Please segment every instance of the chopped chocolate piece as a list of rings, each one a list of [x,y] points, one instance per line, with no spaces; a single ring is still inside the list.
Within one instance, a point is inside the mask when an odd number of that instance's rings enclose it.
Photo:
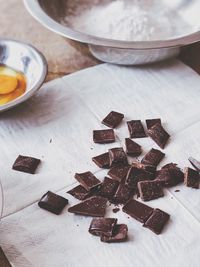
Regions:
[[[115,135],[113,129],[109,129],[105,130],[94,130],[93,133],[93,139],[94,143],[98,143],[103,144],[115,142]]]
[[[142,126],[141,120],[131,120],[133,121],[128,121],[127,123],[130,135],[130,138],[142,138],[147,137],[147,136],[144,130],[143,125]]]
[[[180,192],[180,190],[175,190],[175,192]]]
[[[120,208],[114,208],[112,211],[114,212],[112,213],[116,213],[120,211]]]
[[[93,235],[100,236],[105,235],[103,236],[111,237],[113,233],[114,228],[117,222],[117,219],[113,218],[93,218],[91,224],[90,223],[89,233],[91,233]]]
[[[123,208],[122,210],[129,215],[135,219],[143,223],[145,223],[148,218],[150,217],[153,212],[153,208],[150,207],[144,204],[133,199],[130,199]]]
[[[153,126],[158,123],[161,124],[161,119],[159,118],[157,119],[147,119],[146,121],[146,125],[148,130]]]
[[[159,198],[164,196],[163,189],[163,183],[158,181],[140,181],[142,182],[138,182],[138,188],[140,197],[143,201],[147,201]]]
[[[153,213],[151,215],[144,224],[143,226],[149,229],[154,232],[154,233],[159,235],[162,231],[165,225],[169,219],[170,217],[170,215],[163,211],[159,209],[154,209]]]
[[[158,165],[164,157],[165,155],[164,153],[159,150],[152,148],[144,157],[141,162],[142,163],[148,165],[156,166],[157,167]]]
[[[12,169],[19,171],[24,172],[31,174],[34,174],[38,166],[41,161],[42,160],[32,157],[19,155],[15,161],[12,167]]]
[[[103,119],[102,123],[107,126],[111,128],[115,128],[116,127],[120,124],[124,117],[124,115],[118,112],[112,111]]]
[[[114,228],[114,232],[112,236],[110,237],[108,237],[104,235],[101,236],[101,241],[103,242],[110,243],[119,242],[123,242],[127,240],[128,229],[127,225],[123,224],[117,224]]]
[[[140,145],[133,141],[129,138],[127,138],[125,139],[126,149],[126,153],[131,156],[137,157],[138,156],[142,153],[142,150]]]
[[[88,191],[89,191],[95,188],[101,184],[101,181],[96,178],[92,173],[88,171],[89,172],[81,173],[76,173],[75,175],[75,179]]]
[[[157,145],[163,149],[164,149],[165,146],[167,142],[170,137],[170,135],[168,134],[160,123],[158,123],[154,125],[148,130],[148,135],[152,138]]]
[[[111,168],[109,172],[108,173],[108,174],[111,178],[120,182],[121,181],[124,179],[125,179],[126,176],[130,167],[129,165],[124,165],[126,166],[118,166]]]
[[[142,169],[150,173],[155,174],[156,172],[156,168],[158,167],[151,165],[145,164],[138,162],[132,162],[132,166],[138,168],[138,169]]]
[[[101,186],[99,191],[99,195],[100,195],[109,199],[110,198],[112,198],[115,193],[117,188],[119,184],[119,182],[115,180],[111,179],[107,177],[105,177],[103,182]]]
[[[126,164],[128,164],[127,157],[122,147],[118,147],[120,148],[115,148],[109,149],[110,166],[128,165]]]
[[[113,203],[122,204],[126,203],[128,201],[132,194],[132,190],[126,185],[122,182],[123,183],[120,183],[114,196],[112,199],[112,201]]]
[[[185,170],[184,177],[184,183],[187,187],[191,187],[195,189],[199,189],[200,180],[200,176],[199,172],[195,170],[190,168],[186,168]]]
[[[6,256],[0,246],[0,266],[3,267],[12,267],[8,260]]]
[[[156,181],[161,181],[163,182],[163,186],[169,187],[174,186],[184,181],[184,175],[182,171],[174,164],[167,164],[162,169],[158,171],[156,177]]]
[[[198,161],[195,159],[191,157],[190,156],[189,160],[192,165],[196,170],[200,172],[200,161]]]
[[[104,153],[100,155],[96,156],[92,158],[93,161],[98,167],[103,168],[109,168],[110,161],[109,158],[109,153],[107,152],[105,153]]]
[[[98,217],[102,217],[105,215],[107,199],[99,196],[94,196],[87,199],[80,203],[73,206],[68,209],[68,212],[86,216]]]
[[[61,213],[64,208],[68,203],[68,200],[63,197],[56,194],[52,192],[48,191],[45,195],[44,194],[38,203],[39,207],[53,213],[57,215]]]
[[[145,170],[136,168],[137,167],[131,167],[128,172],[126,178],[125,183],[128,187],[134,189],[132,190],[136,190],[137,188],[137,183],[140,181],[144,181],[153,179],[152,178],[152,173],[146,172]]]
[[[89,197],[90,195],[91,197],[91,192],[88,192],[83,186],[79,185],[74,188],[68,191],[67,193],[80,200],[83,200]]]
[[[169,163],[165,165],[160,169],[165,169],[176,168],[177,166],[177,164],[175,163]]]

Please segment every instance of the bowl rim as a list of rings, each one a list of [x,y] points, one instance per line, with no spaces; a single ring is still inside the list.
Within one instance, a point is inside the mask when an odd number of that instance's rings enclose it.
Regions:
[[[41,87],[45,80],[48,72],[48,66],[47,61],[43,54],[36,48],[32,45],[28,43],[20,41],[13,39],[4,38],[0,38],[0,43],[17,43],[15,44],[21,45],[32,51],[37,56],[41,63],[42,69],[42,70],[39,77],[34,86],[33,86],[27,91],[23,94],[17,98],[1,106],[0,107],[0,112],[5,111],[11,108],[24,102],[28,99]]]
[[[32,16],[44,26],[50,30],[62,36],[79,42],[86,43],[93,45],[111,47],[109,48],[130,49],[142,50],[153,49],[167,48],[185,46],[200,41],[200,30],[188,35],[183,36],[175,38],[165,40],[145,41],[123,41],[104,38],[98,37],[80,32],[72,29],[70,27],[64,26],[54,20],[44,12],[40,5],[38,0],[33,0],[31,1],[27,0],[23,0],[26,8]]]

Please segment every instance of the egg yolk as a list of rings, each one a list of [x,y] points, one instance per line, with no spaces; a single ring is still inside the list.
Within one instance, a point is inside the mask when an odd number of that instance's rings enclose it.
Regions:
[[[26,81],[25,77],[22,73],[18,72],[15,71],[9,68],[4,66],[0,66],[0,105],[3,105],[17,98],[23,94],[26,90]]]

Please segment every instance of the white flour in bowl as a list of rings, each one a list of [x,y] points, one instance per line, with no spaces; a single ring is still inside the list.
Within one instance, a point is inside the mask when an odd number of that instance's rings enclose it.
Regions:
[[[93,6],[89,6],[85,5],[83,9],[76,0],[77,8],[75,9],[75,13],[70,15],[65,18],[65,23],[74,29],[82,32],[101,37],[118,40],[133,41],[143,41],[167,39],[171,38],[174,36],[179,36],[186,32],[189,25],[185,22],[182,19],[178,14],[171,10],[160,1],[156,0],[126,0],[104,1],[99,1],[95,0]]]

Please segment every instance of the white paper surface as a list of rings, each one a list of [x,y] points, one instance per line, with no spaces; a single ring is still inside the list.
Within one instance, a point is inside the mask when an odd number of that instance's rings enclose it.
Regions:
[[[173,161],[179,163],[181,167],[189,166],[188,156],[199,157],[200,141],[199,137],[200,123],[200,77],[188,67],[177,60],[152,66],[138,67],[121,67],[105,64],[82,71],[51,82],[43,86],[37,95],[26,103],[15,109],[1,115],[0,126],[0,137],[1,151],[0,155],[1,177],[5,192],[5,201],[4,218],[0,227],[0,243],[8,257],[15,266],[23,267],[28,266],[89,267],[114,266],[118,267],[131,266],[153,267],[158,266],[199,266],[200,258],[200,191],[188,188],[182,185],[166,190],[164,198],[149,202],[150,206],[162,209],[171,215],[171,219],[162,235],[158,236],[147,229],[143,228],[141,224],[123,213],[112,214],[109,207],[107,216],[119,217],[119,223],[128,223],[130,240],[126,243],[120,244],[105,244],[100,242],[97,237],[92,236],[87,232],[91,219],[67,213],[67,207],[59,217],[40,209],[37,205],[38,199],[49,189],[68,198],[71,205],[77,203],[75,199],[65,193],[75,182],[73,173],[91,170],[102,180],[107,172],[99,170],[90,158],[101,153],[111,147],[124,145],[124,138],[128,136],[128,130],[125,122],[115,131],[117,135],[117,142],[111,145],[104,145],[94,144],[92,140],[92,130],[107,128],[100,123],[103,117],[112,110],[116,110],[125,114],[127,120],[161,117],[167,130],[172,136],[170,142],[164,151],[167,155],[162,164]],[[42,163],[35,175],[31,175],[11,170],[11,166],[18,154],[35,156],[42,159]],[[143,156],[151,147],[158,148],[151,139],[136,139],[143,146]],[[181,191],[174,193],[177,188]]]

